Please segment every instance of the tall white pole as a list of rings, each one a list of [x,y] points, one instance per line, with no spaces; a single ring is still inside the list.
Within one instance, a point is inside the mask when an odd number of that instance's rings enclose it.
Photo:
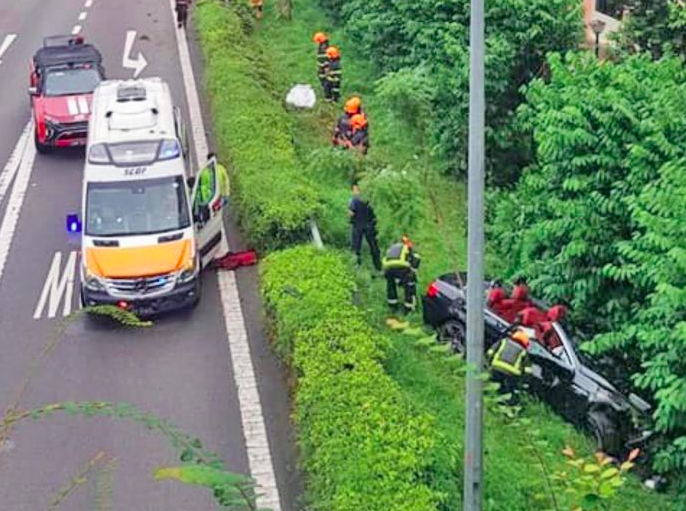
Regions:
[[[483,385],[478,375],[483,371],[484,355],[484,199],[485,173],[485,96],[484,81],[485,77],[484,62],[484,0],[471,0],[470,43],[470,97],[469,120],[468,185],[468,264],[467,287],[467,361],[468,367],[466,391],[466,420],[464,464],[464,482],[463,511],[481,511],[483,498],[483,463]]]

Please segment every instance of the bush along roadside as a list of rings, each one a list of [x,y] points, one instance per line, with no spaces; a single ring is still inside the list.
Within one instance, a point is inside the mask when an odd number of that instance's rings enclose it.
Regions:
[[[297,166],[291,135],[291,123],[279,97],[274,95],[269,85],[268,60],[246,39],[250,24],[243,21],[240,6],[224,7],[221,3],[207,0],[200,2],[196,11],[196,21],[205,62],[205,82],[213,115],[214,133],[219,154],[230,164],[233,202],[236,206],[242,229],[256,247],[264,249],[280,247],[306,239],[308,235],[308,220],[317,214],[319,205],[315,190]]]
[[[319,511],[346,511],[357,509],[368,511],[427,511],[436,509],[442,497],[423,482],[435,457],[434,420],[430,415],[417,413],[409,404],[398,385],[385,373],[382,363],[385,359],[389,340],[368,326],[363,312],[351,304],[355,286],[344,257],[335,252],[321,251],[309,246],[302,246],[269,255],[261,265],[262,292],[273,323],[278,350],[289,359],[297,379],[295,395],[295,416],[302,453],[302,465],[308,477],[306,498],[309,509]]]

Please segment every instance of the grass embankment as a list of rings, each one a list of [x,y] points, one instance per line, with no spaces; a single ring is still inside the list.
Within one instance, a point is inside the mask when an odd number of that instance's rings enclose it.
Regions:
[[[314,509],[371,509],[379,501],[391,509],[424,510],[436,493],[445,497],[437,508],[457,511],[461,505],[464,402],[464,380],[458,366],[400,334],[389,334],[390,344],[367,324],[381,325],[385,315],[382,285],[363,270],[358,276],[360,311],[350,307],[351,282],[339,257],[299,249],[266,262],[264,293],[275,325],[278,351],[290,358],[299,380],[296,396],[296,412],[304,467],[308,475],[308,500]],[[313,31],[325,29],[344,50],[344,94],[360,93],[371,121],[372,149],[360,177],[371,192],[379,215],[382,245],[399,236],[401,229],[410,232],[422,255],[421,285],[436,275],[465,265],[464,216],[464,186],[435,172],[419,138],[402,118],[389,112],[375,91],[372,72],[363,65],[364,57],[354,55],[340,32],[325,19],[315,0],[295,0],[293,21],[278,20],[272,3],[267,3],[266,15],[253,34],[236,36],[236,16],[227,14],[216,4],[203,3],[200,9],[200,30],[212,30],[212,37],[202,36],[207,56],[209,41],[223,64],[210,61],[209,85],[215,108],[215,124],[231,123],[217,131],[219,148],[232,159],[234,176],[260,161],[260,192],[291,185],[280,176],[280,162],[273,161],[266,143],[256,153],[253,138],[268,140],[284,129],[291,142],[287,168],[296,168],[321,204],[318,218],[326,244],[345,248],[349,232],[345,211],[349,196],[350,168],[359,164],[326,150],[330,130],[340,110],[322,103],[312,111],[286,115],[280,101],[295,82],[316,84]],[[522,419],[531,422],[531,435],[516,429],[498,414],[486,414],[486,509],[509,511],[545,508],[534,504],[537,493],[545,493],[546,474],[567,468],[560,452],[566,444],[590,453],[589,441],[540,404],[526,406]],[[606,509],[614,510],[671,509],[666,498],[643,491],[633,479]],[[270,103],[269,117],[263,122],[249,100],[251,93]],[[236,81],[246,88],[247,103],[236,103],[227,85]],[[405,436],[409,426],[428,443],[420,447]],[[406,503],[396,506],[392,502],[391,488],[400,488]],[[420,487],[416,502],[409,499],[408,480]],[[370,477],[377,465],[390,472],[387,478]],[[559,510],[570,507],[558,486]],[[424,427],[433,416],[435,426],[428,437]],[[248,200],[239,198],[238,208],[250,208]],[[350,396],[345,390],[354,373],[355,379]],[[233,114],[245,122],[238,127],[230,119]],[[373,378],[365,378],[357,368],[367,368]],[[535,450],[529,448],[534,439],[543,443]],[[272,196],[276,205],[292,194],[286,197]],[[418,481],[424,481],[435,493],[428,492]],[[259,68],[258,72],[245,67],[247,62]],[[402,417],[414,417],[411,427]],[[231,130],[249,130],[236,136]],[[225,76],[242,72],[242,78]]]

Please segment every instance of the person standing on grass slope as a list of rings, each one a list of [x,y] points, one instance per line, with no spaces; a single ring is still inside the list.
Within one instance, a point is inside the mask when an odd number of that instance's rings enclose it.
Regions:
[[[382,265],[387,284],[387,302],[392,312],[397,312],[399,303],[397,287],[399,283],[404,289],[404,312],[408,314],[414,311],[416,306],[416,291],[417,279],[416,274],[420,264],[420,257],[413,249],[413,244],[407,235],[403,235],[400,242],[393,244],[388,250],[383,260]]]
[[[255,18],[259,20],[263,17],[263,14],[264,4],[263,0],[250,0],[250,2],[252,9],[253,9]]]
[[[361,264],[361,254],[363,238],[367,240],[375,269],[379,272],[382,270],[380,252],[377,239],[376,218],[374,211],[369,202],[361,197],[360,188],[358,184],[353,184],[351,188],[352,193],[352,197],[349,203],[348,209],[351,225],[351,233],[352,249],[356,256],[356,262],[359,267]]]
[[[325,66],[325,74],[324,91],[326,100],[332,102],[336,102],[340,99],[340,94],[342,74],[341,61],[340,63],[341,53],[337,46],[329,46],[326,51],[327,59]]]
[[[352,136],[351,141],[352,147],[359,149],[363,155],[366,155],[369,147],[368,124],[366,116],[359,114],[355,114],[351,119]]]
[[[326,71],[326,66],[328,58],[326,52],[329,47],[329,37],[323,32],[316,32],[313,37],[313,42],[318,43],[317,57],[318,78],[323,89],[325,89]]]
[[[361,99],[357,96],[353,96],[347,100],[344,106],[344,112],[339,118],[336,124],[332,138],[332,142],[334,146],[351,147],[352,131],[351,121],[353,116],[359,114],[363,114],[361,106]]]

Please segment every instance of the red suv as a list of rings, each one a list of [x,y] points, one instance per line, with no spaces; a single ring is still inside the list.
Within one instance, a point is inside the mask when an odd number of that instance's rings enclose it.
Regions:
[[[35,125],[35,144],[39,153],[46,153],[53,147],[67,147],[85,145],[86,141],[93,89],[105,78],[101,54],[93,45],[85,44],[82,36],[53,36],[45,38],[43,47],[38,50],[32,59],[29,91]]]

